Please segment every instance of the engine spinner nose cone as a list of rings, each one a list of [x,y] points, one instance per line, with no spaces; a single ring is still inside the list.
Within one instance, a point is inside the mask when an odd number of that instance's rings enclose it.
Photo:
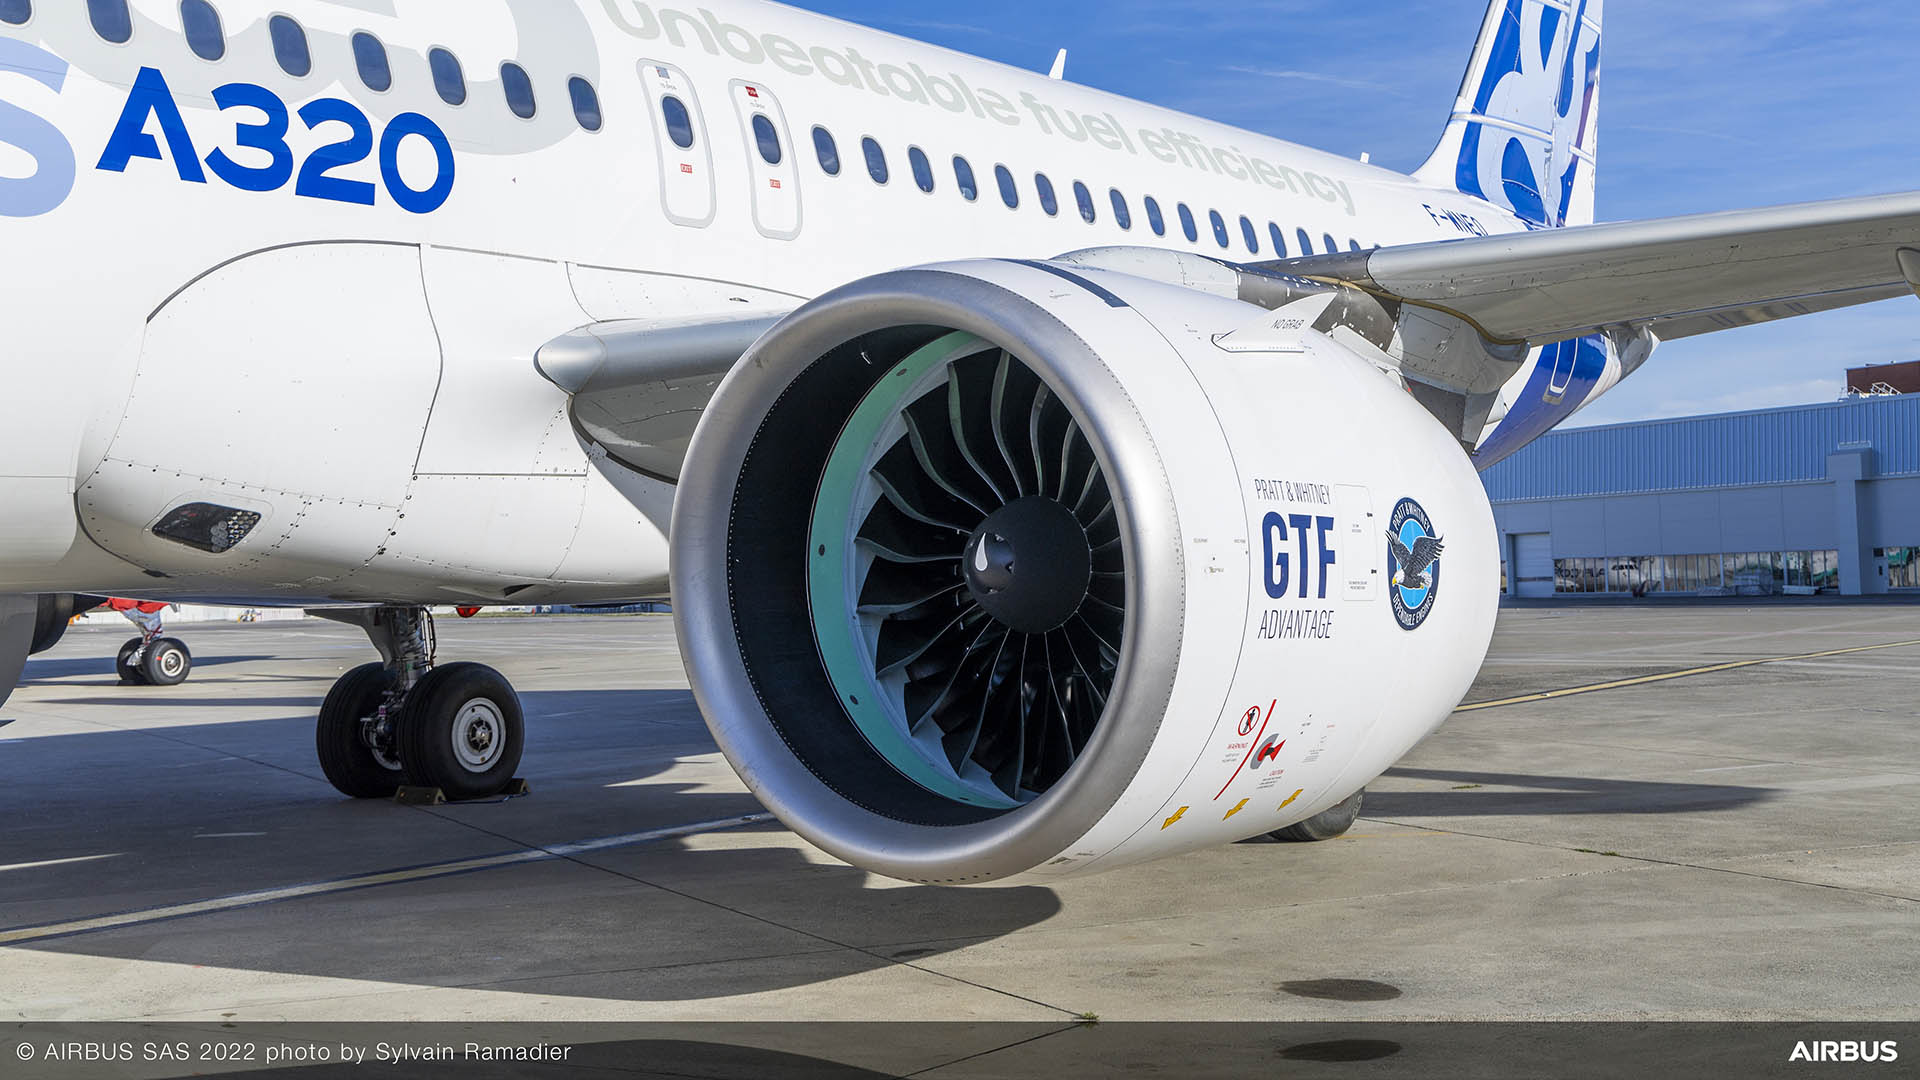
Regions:
[[[1061,626],[1078,610],[1086,596],[1091,576],[1091,550],[1086,531],[1068,507],[1045,496],[1024,496],[992,512],[971,535],[964,551],[964,575],[971,597],[1000,622],[1022,633],[1043,633]]]

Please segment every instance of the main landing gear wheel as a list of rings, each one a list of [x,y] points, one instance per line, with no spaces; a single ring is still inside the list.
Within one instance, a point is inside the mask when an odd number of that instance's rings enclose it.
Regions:
[[[519,765],[524,743],[524,718],[517,695],[502,674],[481,664],[462,662],[436,667],[423,676],[408,695],[397,726],[400,757],[408,784],[440,788],[449,800],[469,799],[495,795],[506,789]]]
[[[1347,832],[1357,818],[1364,793],[1362,789],[1340,803],[1304,820],[1270,833],[1272,839],[1289,842],[1313,842],[1336,838]]]
[[[175,638],[159,638],[149,645],[139,665],[143,680],[148,684],[156,686],[173,686],[184,682],[191,672],[192,660],[190,652],[184,643]]]
[[[382,663],[370,663],[350,670],[333,685],[322,704],[316,731],[316,748],[323,773],[338,791],[355,798],[389,798],[406,779],[393,744],[393,724],[379,725],[379,711],[395,681]]]
[[[126,642],[119,650],[116,661],[116,670],[121,685],[146,685],[146,679],[140,665],[133,661],[133,657],[144,646],[144,638],[136,637]]]

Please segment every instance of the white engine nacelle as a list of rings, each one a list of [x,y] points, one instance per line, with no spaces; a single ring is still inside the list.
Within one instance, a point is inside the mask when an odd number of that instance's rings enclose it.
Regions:
[[[756,795],[799,835],[860,868],[916,882],[961,883],[1096,871],[1269,832],[1336,805],[1381,773],[1447,716],[1468,688],[1490,641],[1498,594],[1495,530],[1481,483],[1459,444],[1390,377],[1312,326],[1312,298],[1276,311],[1128,275],[1045,263],[978,260],[878,274],[805,305],[763,337],[721,385],[694,436],[675,505],[672,547],[676,622],[696,695],[718,743]]]

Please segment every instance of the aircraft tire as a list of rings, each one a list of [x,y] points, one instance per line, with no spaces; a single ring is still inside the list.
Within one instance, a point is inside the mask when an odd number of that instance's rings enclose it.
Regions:
[[[1347,832],[1357,818],[1364,793],[1362,789],[1340,803],[1306,819],[1269,833],[1273,839],[1286,842],[1315,842],[1336,838]]]
[[[116,661],[116,669],[121,685],[147,685],[147,680],[139,665],[131,662],[131,657],[142,645],[144,639],[136,637],[126,642],[119,650]]]
[[[186,645],[177,639],[166,637],[154,640],[139,665],[144,682],[157,686],[174,686],[186,681],[192,670],[192,656]]]
[[[382,663],[369,663],[350,670],[337,680],[322,703],[316,727],[316,749],[320,765],[329,782],[344,795],[355,798],[391,798],[406,776],[398,764],[383,762],[362,736],[362,720],[375,712],[393,679]]]
[[[398,722],[398,744],[408,784],[440,788],[449,800],[481,798],[502,792],[514,777],[520,762],[524,741],[524,720],[519,698],[503,675],[478,663],[461,662],[437,667],[426,674],[409,694]]]

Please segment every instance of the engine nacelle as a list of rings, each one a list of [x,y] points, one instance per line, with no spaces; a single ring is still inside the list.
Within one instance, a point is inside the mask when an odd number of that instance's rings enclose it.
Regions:
[[[1094,871],[1268,832],[1333,806],[1376,777],[1447,716],[1469,687],[1491,637],[1498,592],[1495,529],[1481,483],[1459,444],[1388,375],[1311,326],[1324,297],[1274,310],[1124,274],[1043,263],[971,261],[880,274],[819,297],[770,330],[722,383],[694,436],[675,505],[672,547],[676,624],[695,692],[719,745],[754,793],[796,833],[860,868],[916,882],[961,883]]]

